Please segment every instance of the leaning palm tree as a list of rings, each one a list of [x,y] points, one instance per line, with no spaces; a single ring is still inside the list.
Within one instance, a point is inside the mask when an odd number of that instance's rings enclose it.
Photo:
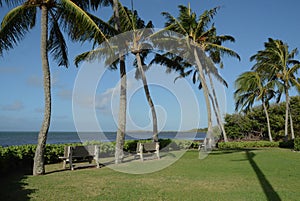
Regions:
[[[57,60],[59,66],[68,66],[67,51],[66,43],[59,25],[60,20],[65,20],[66,24],[69,19],[77,19],[79,28],[79,24],[83,26],[90,20],[86,14],[76,3],[79,3],[83,8],[86,1],[78,1],[62,0],[58,1],[52,0],[29,0],[25,1],[14,1],[21,4],[14,8],[5,15],[1,24],[0,35],[0,56],[4,50],[9,50],[19,43],[25,36],[27,32],[36,25],[37,8],[40,8],[41,12],[41,56],[43,73],[45,108],[42,126],[39,133],[37,146],[34,158],[33,175],[40,175],[45,173],[44,160],[44,154],[48,131],[49,130],[51,114],[51,88],[50,69],[48,56],[48,52],[52,53],[54,60]],[[103,35],[101,30],[90,27],[84,27],[83,29],[91,33]],[[49,23],[50,25],[50,32],[49,29]]]
[[[155,109],[153,102],[146,79],[145,70],[148,67],[145,64],[145,59],[149,52],[149,48],[151,47],[150,43],[146,43],[145,41],[150,38],[153,33],[153,26],[151,20],[147,24],[138,16],[137,11],[131,11],[127,8],[119,4],[118,9],[119,7],[120,23],[121,31],[127,34],[123,34],[123,36],[126,35],[126,46],[127,47],[123,46],[124,51],[122,56],[126,57],[132,54],[135,56],[134,64],[137,68],[136,73],[136,79],[142,79],[145,95],[152,113],[153,131],[153,141],[158,141],[158,136],[157,117]],[[110,61],[110,56],[108,56],[105,47],[100,46],[98,49],[87,52],[77,56],[75,60],[77,66],[78,63],[88,59],[93,60],[101,55],[105,57],[104,60]],[[114,16],[108,21],[112,28],[114,24]],[[121,44],[114,44],[113,39],[111,42],[113,47],[116,49]],[[99,25],[103,26],[98,19],[94,18],[94,19]],[[110,37],[120,32],[116,30]],[[116,62],[120,62],[120,58],[119,60]],[[109,66],[111,64],[108,62]]]
[[[149,89],[145,72],[145,68],[147,68],[144,61],[146,57],[149,53],[152,48],[150,43],[144,42],[150,38],[153,33],[153,26],[151,20],[146,24],[138,15],[137,11],[130,11],[125,7],[121,7],[121,11],[122,15],[121,17],[122,21],[121,25],[124,31],[133,32],[133,35],[130,49],[131,53],[135,56],[135,60],[134,64],[137,66],[136,77],[137,79],[141,78],[143,83],[144,90],[146,97],[148,103],[151,110],[152,115],[153,135],[153,141],[156,142],[158,141],[158,132],[157,115]]]
[[[163,13],[167,20],[165,25],[165,29],[177,32],[189,38],[188,45],[193,56],[195,61],[196,70],[199,76],[199,80],[204,94],[207,110],[208,122],[208,134],[212,133],[212,128],[211,107],[209,98],[210,96],[210,92],[207,83],[206,78],[204,72],[210,77],[212,73],[218,80],[224,83],[224,79],[222,79],[217,70],[213,62],[218,63],[220,60],[220,56],[224,54],[239,58],[238,54],[226,47],[222,46],[222,42],[227,40],[234,41],[233,37],[227,36],[217,36],[215,30],[216,32],[214,25],[208,29],[208,26],[211,21],[219,8],[218,7],[205,11],[198,19],[196,14],[191,11],[190,7],[186,7],[181,5],[179,7],[179,16],[176,18],[170,14],[166,12]],[[216,112],[218,121],[221,122],[220,112],[218,107],[218,111]],[[213,102],[217,104],[217,98],[214,91],[213,98]],[[205,52],[210,53],[211,59],[207,58]],[[227,139],[226,134],[222,128],[225,140]],[[213,84],[209,84],[213,87]]]
[[[298,52],[297,48],[289,51],[288,45],[284,43],[280,40],[275,40],[269,37],[268,42],[264,43],[265,49],[257,52],[258,53],[254,55],[249,59],[252,61],[257,61],[253,68],[256,71],[267,76],[269,80],[277,80],[277,87],[280,92],[281,93],[285,94],[286,107],[285,118],[285,140],[289,139],[288,138],[288,128],[289,114],[290,110],[289,105],[290,99],[289,95],[289,91],[294,85],[300,92],[300,83],[296,76],[297,72],[300,67],[300,61],[294,59]],[[291,132],[293,134],[292,118],[290,118]],[[294,135],[290,137],[294,140]]]
[[[243,73],[239,76],[235,82],[236,91],[234,92],[234,96],[236,103],[236,108],[235,106],[236,111],[240,110],[241,109],[246,112],[248,112],[252,107],[255,101],[261,101],[266,116],[268,133],[269,140],[272,142],[273,141],[271,133],[271,129],[270,125],[269,116],[268,112],[269,100],[275,97],[276,93],[274,90],[274,82],[266,82],[266,81],[262,79],[262,75],[254,71],[250,71]]]

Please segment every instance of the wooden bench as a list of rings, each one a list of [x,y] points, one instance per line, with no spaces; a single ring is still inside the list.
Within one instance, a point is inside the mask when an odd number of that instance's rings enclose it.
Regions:
[[[159,150],[159,142],[154,142],[142,143],[138,142],[140,143],[137,143],[137,152],[136,150],[138,157],[139,155],[142,162],[144,159],[143,153],[152,153],[156,154],[157,158],[160,159]]]
[[[60,157],[59,158],[63,160],[63,166],[64,170],[66,168],[66,164],[69,163],[71,171],[72,170],[74,170],[74,165],[72,164],[76,161],[73,160],[75,159],[79,161],[88,160],[89,163],[91,163],[94,158],[95,161],[98,169],[100,167],[99,162],[100,150],[100,146],[98,145],[88,145],[86,146],[68,146],[64,147],[64,156]]]

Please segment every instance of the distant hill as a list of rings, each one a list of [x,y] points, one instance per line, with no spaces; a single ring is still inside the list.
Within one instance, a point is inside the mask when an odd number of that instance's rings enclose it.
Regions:
[[[207,128],[195,128],[188,131],[189,132],[207,132]]]

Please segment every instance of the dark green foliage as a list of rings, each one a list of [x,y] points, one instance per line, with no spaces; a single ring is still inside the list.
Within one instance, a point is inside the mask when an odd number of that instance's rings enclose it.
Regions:
[[[293,149],[294,147],[294,140],[289,140],[287,141],[283,141],[279,142],[279,146],[280,148],[284,148]]]
[[[268,147],[277,147],[279,146],[279,142],[261,141],[242,141],[238,142],[219,142],[218,144],[218,148],[221,149],[238,149],[251,148]]]
[[[266,118],[264,114],[262,106],[257,106],[250,111],[246,113],[227,114],[225,117],[225,129],[228,135],[228,139],[268,139],[267,131],[267,127]],[[271,128],[272,136],[274,140],[281,140],[284,138],[285,114],[285,102],[278,104],[273,104],[268,108],[270,119],[270,124]],[[291,107],[291,111],[293,122],[295,137],[300,136],[300,96],[291,97],[290,103]]]
[[[295,137],[294,144],[294,150],[296,151],[300,151],[300,137],[296,138]]]

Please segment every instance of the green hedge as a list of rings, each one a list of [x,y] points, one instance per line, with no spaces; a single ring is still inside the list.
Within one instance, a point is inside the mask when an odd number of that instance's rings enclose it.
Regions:
[[[295,138],[294,143],[294,150],[296,151],[300,151],[300,137],[296,137],[298,138]]]
[[[36,149],[36,145],[20,145],[18,146],[0,147],[0,173],[5,173],[10,171],[19,170],[27,172],[25,173],[30,173],[33,165],[33,161],[34,155]],[[115,143],[103,142],[93,141],[82,143],[62,144],[48,144],[46,145],[44,157],[45,157],[45,163],[48,164],[61,162],[59,156],[64,156],[64,146],[70,146],[87,145],[100,144],[100,157],[107,157],[114,156],[115,148]],[[163,149],[168,146],[168,150],[172,150],[192,148],[197,148],[199,143],[186,140],[180,140],[160,139],[160,149]],[[136,150],[137,142],[151,142],[150,138],[149,140],[129,140],[125,141],[124,147],[124,151],[131,153],[134,153]]]
[[[219,142],[217,146],[220,149],[238,149],[251,148],[268,147],[279,147],[279,142],[261,141],[241,141],[237,142]]]

